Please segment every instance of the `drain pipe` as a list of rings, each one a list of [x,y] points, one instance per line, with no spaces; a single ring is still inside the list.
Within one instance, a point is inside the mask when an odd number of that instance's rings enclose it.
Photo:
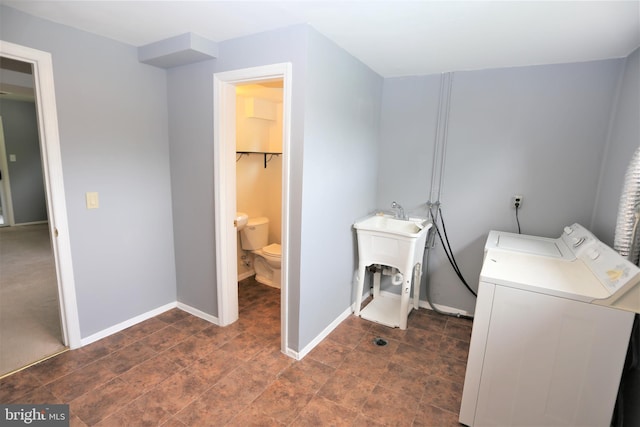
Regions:
[[[441,193],[440,189],[442,181],[442,164],[444,147],[444,143],[442,134],[443,122],[447,120],[448,114],[444,114],[444,107],[445,99],[450,97],[450,80],[447,73],[442,73],[440,80],[437,115],[432,162],[431,185],[427,206],[429,213],[429,217],[434,225],[437,223],[439,211],[439,198]],[[433,226],[429,231],[425,249],[423,263],[426,288],[426,299],[431,308],[438,313],[444,314],[435,307],[431,301],[430,290],[429,263],[430,253],[435,246],[435,234]],[[436,205],[435,216],[432,210],[433,205]],[[449,92],[445,95],[445,88],[449,88]],[[418,293],[421,287],[418,286]],[[435,181],[438,176],[438,182]]]
[[[437,223],[440,210],[440,199],[446,159],[446,152],[448,136],[448,131],[451,102],[451,95],[453,83],[453,73],[444,73],[441,75],[438,105],[438,111],[435,136],[432,169],[430,195],[430,199],[427,203],[427,207],[429,211],[429,216],[434,225]],[[435,247],[435,226],[430,231],[424,253],[424,258],[423,262],[426,290],[426,296],[427,302],[433,311],[439,314],[459,318],[467,318],[472,319],[472,317],[464,315],[460,313],[453,313],[445,312],[437,308],[432,301],[429,271],[429,262],[431,250]],[[432,209],[435,208],[435,215]],[[438,179],[436,184],[436,175]]]

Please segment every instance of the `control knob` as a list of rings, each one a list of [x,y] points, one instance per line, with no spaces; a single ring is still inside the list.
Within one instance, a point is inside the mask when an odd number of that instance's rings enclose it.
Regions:
[[[598,259],[600,256],[601,255],[599,251],[595,249],[592,250],[588,253],[590,254],[588,254],[591,259],[594,260]]]

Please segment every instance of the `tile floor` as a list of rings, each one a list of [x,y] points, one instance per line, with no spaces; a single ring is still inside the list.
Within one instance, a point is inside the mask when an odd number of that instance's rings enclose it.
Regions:
[[[70,403],[71,426],[321,426],[456,426],[471,330],[469,321],[441,316],[423,309],[411,313],[408,330],[392,329],[350,316],[300,362],[281,355],[279,348],[279,291],[247,279],[240,284],[240,321],[222,329],[176,308],[85,347],[64,353],[0,380],[0,403]],[[373,342],[376,337],[386,338],[388,345],[379,347]]]

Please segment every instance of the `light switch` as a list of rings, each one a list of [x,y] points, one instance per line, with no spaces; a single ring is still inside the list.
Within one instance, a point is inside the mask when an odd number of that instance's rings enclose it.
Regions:
[[[16,155],[14,154],[9,154],[9,161],[12,162],[16,162],[17,160]]]
[[[98,193],[96,192],[87,192],[86,195],[86,208],[89,209],[95,209],[99,208],[99,202]]]

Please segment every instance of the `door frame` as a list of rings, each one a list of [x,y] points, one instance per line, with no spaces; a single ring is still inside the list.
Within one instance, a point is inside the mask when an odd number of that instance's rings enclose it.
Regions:
[[[0,206],[2,207],[3,223],[0,227],[16,225],[15,224],[13,213],[12,195],[11,194],[10,179],[4,134],[3,121],[2,116],[0,116],[0,170],[2,174],[0,181]]]
[[[42,162],[49,226],[56,269],[63,341],[65,345],[73,349],[81,346],[81,336],[72,261],[62,168],[58,122],[55,96],[52,57],[50,53],[0,40],[0,55],[5,57],[32,64],[33,68],[35,101]]]
[[[215,73],[213,77],[214,85],[214,166],[216,271],[217,279],[218,321],[221,326],[226,326],[238,320],[237,230],[234,225],[236,213],[236,175],[235,158],[236,136],[236,85],[276,79],[283,79],[282,186],[282,237],[281,294],[281,351],[286,354],[292,354],[288,346],[288,258],[289,236],[289,199],[291,111],[292,63],[280,63],[271,65]]]

